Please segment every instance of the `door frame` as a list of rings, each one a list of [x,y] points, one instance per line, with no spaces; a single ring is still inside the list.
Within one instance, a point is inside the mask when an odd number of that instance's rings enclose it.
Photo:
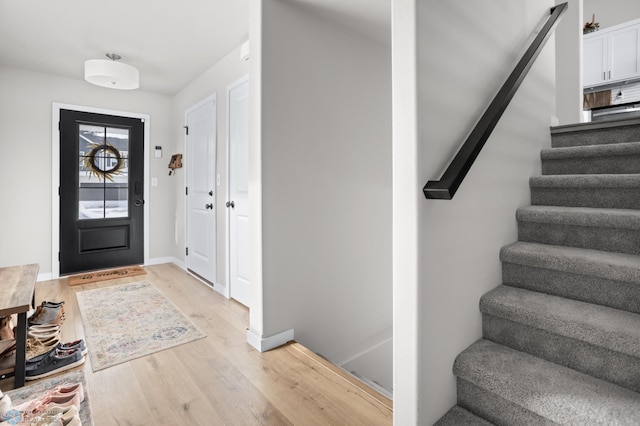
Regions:
[[[224,291],[220,282],[217,268],[219,255],[217,248],[219,234],[218,223],[217,225],[218,216],[217,212],[219,208],[218,203],[219,199],[218,186],[218,140],[218,113],[217,92],[215,92],[204,98],[185,109],[184,116],[184,126],[187,126],[187,118],[189,114],[206,104],[213,101],[215,106],[215,140],[216,162],[214,165],[214,185],[216,189],[214,191],[215,195],[214,202],[216,216],[215,223],[216,235],[215,239],[216,257],[216,278],[214,282],[209,283],[195,273],[188,269],[186,256],[185,254],[184,268],[189,274],[195,277],[217,292],[225,295]],[[184,189],[182,192],[184,197],[183,208],[184,225],[183,228],[184,241],[183,254],[185,253],[185,248],[188,247],[188,203]],[[183,165],[184,169],[183,178],[183,188],[186,188],[188,183],[188,170],[189,164],[187,144],[189,139],[186,130],[184,136],[184,150]]]
[[[60,134],[58,124],[60,120],[60,110],[65,109],[77,111],[141,119],[144,125],[144,184],[143,197],[146,202],[143,206],[144,233],[143,248],[145,265],[149,264],[149,220],[150,190],[149,186],[150,162],[149,156],[150,152],[150,115],[91,107],[53,102],[52,107],[52,164],[51,187],[51,212],[52,224],[51,247],[52,279],[59,279],[60,269],[58,254],[60,247],[60,201],[58,193],[60,184]]]
[[[226,200],[229,200],[231,190],[230,183],[231,171],[230,128],[230,92],[237,87],[249,81],[249,75],[247,74],[226,86],[226,117],[225,121],[226,127],[226,139],[225,143],[226,151]],[[231,253],[230,216],[230,212],[229,208],[226,208],[225,217],[225,240],[226,262],[225,280],[227,285],[224,294],[227,299],[231,298],[230,292],[231,290],[231,278],[230,274],[231,264]]]

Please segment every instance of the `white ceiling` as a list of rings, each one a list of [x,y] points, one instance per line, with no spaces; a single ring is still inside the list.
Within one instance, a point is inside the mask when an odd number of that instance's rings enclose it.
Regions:
[[[116,53],[122,56],[122,62],[135,66],[140,70],[140,89],[158,93],[173,94],[224,57],[248,38],[249,0],[0,0],[0,64],[83,80],[83,64],[86,59],[104,59],[106,53]],[[390,0],[294,0],[305,4],[316,11],[377,41],[388,44],[390,29]]]

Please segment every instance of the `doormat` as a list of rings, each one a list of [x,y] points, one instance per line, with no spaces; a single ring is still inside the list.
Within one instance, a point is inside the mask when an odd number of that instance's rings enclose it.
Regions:
[[[149,281],[143,281],[83,291],[76,293],[93,371],[97,371],[163,350],[206,337],[190,320]]]
[[[56,376],[47,380],[39,380],[30,385],[5,392],[3,393],[9,396],[13,406],[15,406],[43,395],[45,391],[49,391],[62,384],[71,384],[82,383],[85,397],[79,408],[80,419],[82,425],[89,426],[94,424],[91,411],[89,396],[87,385],[83,371],[82,370]],[[11,423],[11,419],[7,424],[17,424]]]
[[[70,276],[68,278],[68,282],[70,286],[96,282],[139,275],[146,274],[146,270],[140,266],[131,266],[122,268],[92,272]]]

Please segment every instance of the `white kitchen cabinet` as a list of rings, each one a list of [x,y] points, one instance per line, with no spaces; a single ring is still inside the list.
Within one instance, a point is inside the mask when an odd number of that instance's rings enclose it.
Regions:
[[[583,41],[583,86],[591,87],[640,78],[640,19],[585,35]]]
[[[583,86],[592,86],[606,83],[606,73],[608,69],[607,44],[609,38],[605,36],[597,37],[593,37],[587,38],[585,35],[583,46]]]

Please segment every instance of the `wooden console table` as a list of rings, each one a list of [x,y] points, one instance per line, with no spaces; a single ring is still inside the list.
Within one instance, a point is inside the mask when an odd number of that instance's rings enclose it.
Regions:
[[[2,317],[14,314],[18,314],[18,322],[16,330],[16,344],[15,367],[12,369],[4,369],[0,371],[0,378],[9,377],[13,372],[14,376],[14,388],[23,386],[25,381],[26,353],[27,327],[27,313],[34,303],[35,291],[35,285],[39,268],[39,264],[21,265],[20,266],[0,268],[0,317]]]

